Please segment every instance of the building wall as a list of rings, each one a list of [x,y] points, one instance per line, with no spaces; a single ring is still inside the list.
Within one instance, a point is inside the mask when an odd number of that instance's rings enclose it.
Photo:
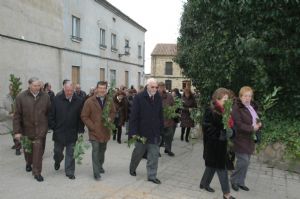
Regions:
[[[151,74],[150,76],[155,78],[160,82],[165,82],[165,80],[171,80],[172,82],[172,89],[176,88],[181,89],[183,88],[183,81],[189,81],[189,79],[185,78],[182,74],[180,67],[177,63],[173,61],[174,57],[174,56],[157,55],[153,55],[151,59]],[[165,75],[165,68],[166,62],[172,62],[173,64],[173,74],[171,75]],[[193,86],[191,89],[194,90]]]
[[[62,80],[66,78],[72,79],[72,66],[80,66],[80,82],[83,90],[88,91],[91,86],[95,86],[96,82],[100,80],[100,68],[105,68],[106,78],[109,82],[109,69],[115,69],[117,73],[116,78],[116,87],[125,83],[125,71],[129,71],[129,85],[133,85],[137,87],[138,72],[144,75],[144,58],[138,58],[138,43],[144,50],[145,33],[145,29],[142,30],[123,19],[98,3],[94,0],[78,1],[70,0],[24,0],[20,1],[14,0],[0,0],[0,67],[1,71],[0,76],[0,101],[8,91],[9,79],[9,74],[12,73],[21,78],[23,89],[27,88],[27,81],[31,76],[36,76],[45,82],[51,82],[53,91],[57,92],[61,89]],[[80,18],[80,36],[83,40],[79,43],[71,40],[72,30],[72,15]],[[100,27],[106,28],[106,42],[107,48],[102,50],[99,46],[100,40]],[[111,52],[111,32],[117,33],[117,52]],[[124,53],[125,39],[130,40],[130,55],[119,57],[119,54]],[[113,18],[116,19],[114,23]]]

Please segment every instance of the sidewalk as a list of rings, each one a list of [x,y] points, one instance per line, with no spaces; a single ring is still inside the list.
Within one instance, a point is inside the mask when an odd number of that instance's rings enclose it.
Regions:
[[[106,158],[104,166],[105,171],[100,182],[94,180],[92,175],[91,152],[91,147],[84,156],[83,165],[76,165],[76,180],[69,180],[64,174],[64,162],[62,162],[59,172],[54,170],[52,134],[48,134],[46,148],[43,163],[43,170],[42,174],[46,181],[40,183],[33,179],[31,173],[25,172],[25,163],[23,155],[19,156],[15,156],[15,151],[11,149],[12,141],[11,135],[0,135],[0,197],[4,199],[36,199],[61,199],[65,198],[92,199],[151,199],[165,199],[209,199],[222,198],[221,188],[216,174],[210,186],[217,191],[213,194],[199,189],[199,182],[204,170],[204,162],[202,158],[202,152],[203,148],[201,139],[193,145],[179,140],[180,129],[177,128],[173,146],[175,157],[168,157],[161,148],[162,157],[159,160],[158,178],[163,182],[160,186],[147,181],[146,168],[146,161],[142,160],[137,170],[137,177],[130,176],[128,171],[131,154],[133,147],[129,148],[126,143],[119,144],[111,140],[108,145],[106,153]],[[251,190],[248,192],[242,191],[236,192],[232,190],[232,195],[240,199],[285,199],[283,198],[293,199],[300,198],[300,175],[270,168],[256,161],[256,157],[253,156],[250,166],[246,181],[247,185]],[[125,136],[123,136],[122,141],[125,141]]]

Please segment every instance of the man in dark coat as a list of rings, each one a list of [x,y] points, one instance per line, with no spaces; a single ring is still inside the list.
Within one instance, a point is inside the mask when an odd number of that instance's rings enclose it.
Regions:
[[[163,129],[163,118],[162,99],[157,91],[158,85],[156,79],[150,78],[147,82],[147,86],[145,90],[136,95],[134,99],[129,123],[129,138],[135,135],[146,138],[147,140],[145,144],[140,142],[136,142],[135,147],[132,154],[130,165],[130,175],[136,176],[136,169],[144,154],[147,149],[147,170],[148,180],[156,184],[161,184],[160,180],[156,178],[158,163],[159,153],[160,133]]]
[[[33,77],[28,80],[29,86],[28,90],[21,92],[16,98],[16,107],[13,119],[13,130],[15,139],[20,140],[21,136],[26,136],[30,141],[30,147],[32,150],[31,154],[25,150],[24,154],[26,162],[26,171],[28,172],[32,171],[35,179],[40,182],[44,180],[43,176],[41,175],[43,154],[44,153],[46,136],[48,131],[48,114],[50,110],[51,106],[50,98],[45,92],[41,92],[41,82],[37,77]]]
[[[66,176],[70,179],[76,179],[74,174],[75,170],[75,161],[73,157],[74,147],[78,137],[78,133],[84,133],[84,125],[80,117],[81,112],[83,105],[83,100],[79,97],[75,95],[73,90],[72,83],[70,81],[65,84],[63,88],[63,92],[57,95],[54,99],[51,107],[51,111],[49,117],[49,125],[52,130],[53,128],[54,154],[54,158],[55,162],[54,167],[57,171],[60,167],[60,163],[64,157],[63,153],[64,147],[66,147],[65,170]]]

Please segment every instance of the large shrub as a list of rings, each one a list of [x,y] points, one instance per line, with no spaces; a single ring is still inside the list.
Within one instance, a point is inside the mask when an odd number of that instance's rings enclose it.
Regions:
[[[288,117],[292,117],[300,115],[300,69],[300,2],[295,0],[238,0],[236,1],[224,0],[215,1],[211,0],[188,0],[184,7],[184,11],[181,20],[180,35],[178,39],[178,54],[176,60],[182,68],[185,75],[192,79],[194,85],[201,91],[202,103],[207,104],[209,97],[217,87],[225,87],[230,88],[237,93],[242,86],[249,85],[255,89],[255,97],[257,101],[261,101],[265,93],[269,93],[274,86],[280,86],[284,89],[280,93],[277,107],[273,110],[279,112]]]

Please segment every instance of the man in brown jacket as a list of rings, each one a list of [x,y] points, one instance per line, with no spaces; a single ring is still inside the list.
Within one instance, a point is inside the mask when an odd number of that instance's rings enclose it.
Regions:
[[[18,95],[16,99],[16,109],[14,114],[13,123],[13,130],[15,137],[15,139],[20,140],[21,136],[27,136],[31,143],[32,152],[30,153],[24,151],[24,154],[26,162],[26,171],[28,172],[32,171],[35,179],[40,182],[44,180],[41,175],[42,165],[42,157],[44,152],[46,136],[48,131],[48,114],[51,105],[49,96],[45,93],[40,91],[41,87],[40,81],[37,77],[33,77],[28,80],[29,88]]]
[[[104,173],[103,165],[105,156],[104,156],[106,149],[107,143],[110,138],[109,130],[104,125],[102,117],[102,113],[103,109],[107,106],[106,101],[107,103],[107,82],[101,81],[97,83],[94,95],[86,100],[81,114],[81,118],[84,123],[87,127],[89,131],[89,139],[92,144],[92,156],[93,172],[95,180],[99,181],[101,177],[100,173]],[[114,117],[115,109],[111,101],[111,107],[109,107],[110,111],[109,117],[112,122]]]

